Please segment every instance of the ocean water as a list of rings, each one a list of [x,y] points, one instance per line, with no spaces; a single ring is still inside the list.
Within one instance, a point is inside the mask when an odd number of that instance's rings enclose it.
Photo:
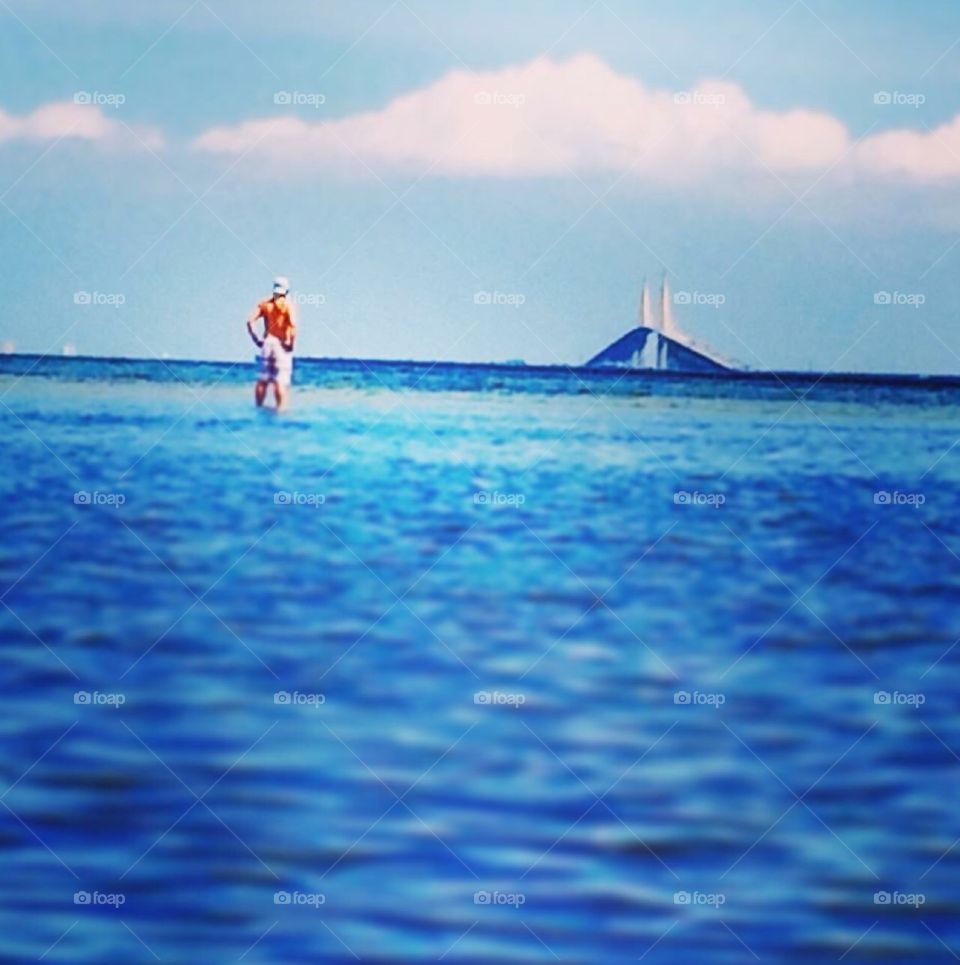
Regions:
[[[0,962],[375,962],[938,962],[960,955],[960,618],[960,386],[949,381],[682,377],[500,367],[339,362],[299,362],[293,408],[280,416],[252,408],[250,365],[0,358],[3,445],[0,622],[4,651],[0,833]]]

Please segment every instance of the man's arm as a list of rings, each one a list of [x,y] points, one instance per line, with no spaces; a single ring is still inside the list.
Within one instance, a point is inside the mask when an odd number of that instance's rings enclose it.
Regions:
[[[297,329],[296,320],[296,316],[291,306],[290,311],[290,326],[288,330],[288,337],[284,347],[288,352],[293,352]]]
[[[263,346],[263,339],[258,337],[253,326],[262,316],[262,310],[259,303],[248,318],[246,324],[247,330],[255,344],[259,347]]]

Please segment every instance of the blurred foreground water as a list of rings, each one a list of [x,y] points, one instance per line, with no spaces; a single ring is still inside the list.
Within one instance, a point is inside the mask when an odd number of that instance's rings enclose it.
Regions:
[[[911,962],[952,961],[960,951],[960,706],[957,595],[960,588],[960,390],[948,384],[703,379],[485,367],[300,363],[294,409],[280,416],[252,409],[249,366],[0,359],[3,472],[0,628],[4,644],[0,962],[212,962],[422,961],[471,962]]]

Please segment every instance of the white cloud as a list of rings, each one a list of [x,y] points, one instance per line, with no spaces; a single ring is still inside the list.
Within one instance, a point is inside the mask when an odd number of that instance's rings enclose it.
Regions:
[[[101,142],[116,142],[125,136],[130,136],[129,130],[109,113],[116,108],[106,108],[93,104],[70,101],[56,101],[41,106],[26,114],[16,115],[0,110],[0,143],[17,140],[36,141],[54,140],[59,138]],[[163,138],[155,128],[135,128],[138,138],[154,151],[163,145]]]
[[[844,124],[825,112],[803,109],[778,112],[758,109],[736,83],[710,80],[687,92],[651,89],[635,78],[617,73],[591,53],[560,62],[542,57],[523,65],[487,72],[452,71],[427,87],[399,96],[381,109],[332,120],[307,121],[290,114],[211,128],[194,140],[196,150],[237,155],[247,150],[282,167],[324,165],[349,170],[429,172],[443,176],[544,176],[605,171],[665,183],[688,183],[729,174],[742,175],[769,169],[781,176],[807,172],[813,175],[833,167],[859,175],[908,177],[919,181],[960,176],[960,116],[934,133],[900,130],[875,135],[856,145]]]
[[[919,131],[905,129],[888,131],[870,137],[858,146],[857,162],[863,169],[882,175],[907,178],[912,181],[933,182],[960,177],[960,114],[950,121],[934,129]]]

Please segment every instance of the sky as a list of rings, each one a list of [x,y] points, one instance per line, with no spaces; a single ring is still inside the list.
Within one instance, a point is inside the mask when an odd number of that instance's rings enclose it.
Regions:
[[[580,364],[634,324],[643,280],[671,279],[677,317],[690,337],[753,369],[960,373],[960,6],[946,0],[913,5],[888,0],[715,2],[357,0],[349,4],[207,0],[59,3],[52,0],[4,0],[0,5],[0,297],[0,347],[8,351],[241,360],[252,356],[243,321],[278,273],[290,276],[300,319],[299,354],[313,356]]]

